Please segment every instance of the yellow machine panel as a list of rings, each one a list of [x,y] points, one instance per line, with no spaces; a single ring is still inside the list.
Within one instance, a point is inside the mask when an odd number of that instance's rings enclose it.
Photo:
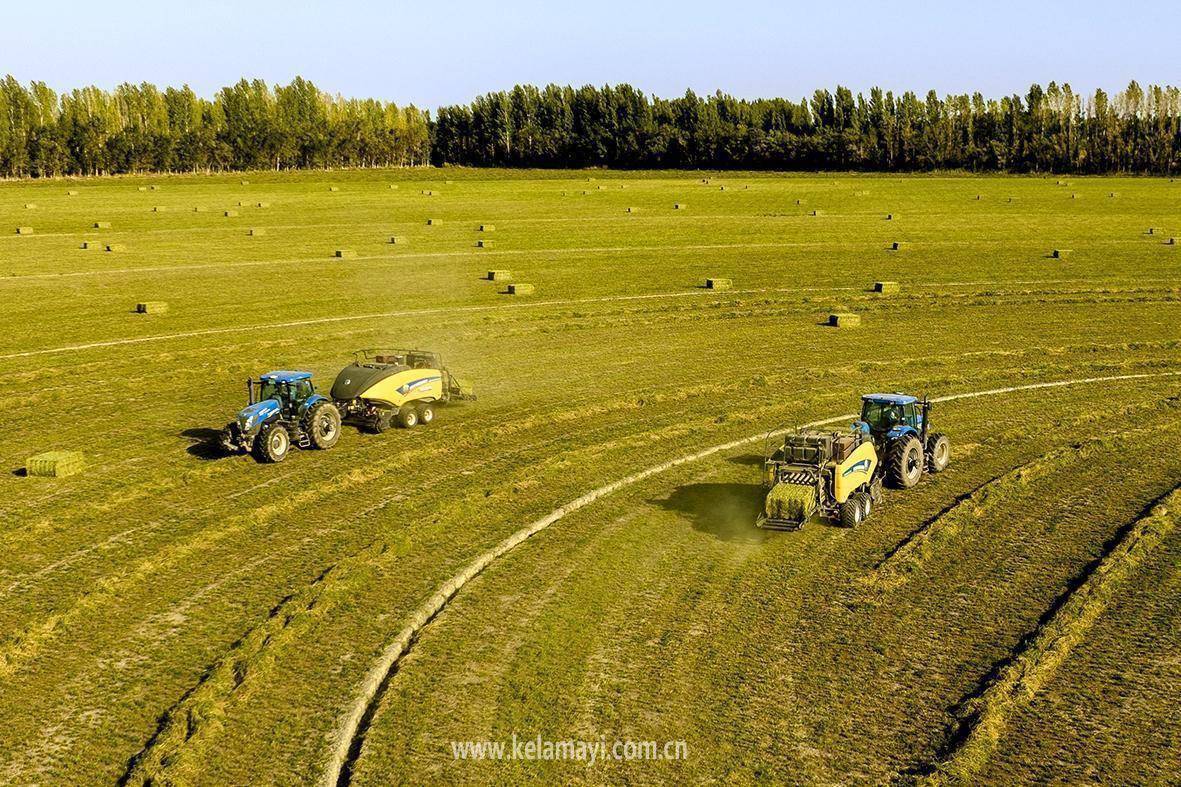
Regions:
[[[867,440],[859,446],[842,462],[835,466],[833,480],[833,496],[838,504],[845,502],[851,494],[864,484],[868,483],[873,476],[878,460],[873,443]]]
[[[437,369],[407,369],[375,382],[371,387],[359,392],[362,399],[381,401],[399,408],[408,401],[433,401],[441,399],[443,395],[443,373]]]

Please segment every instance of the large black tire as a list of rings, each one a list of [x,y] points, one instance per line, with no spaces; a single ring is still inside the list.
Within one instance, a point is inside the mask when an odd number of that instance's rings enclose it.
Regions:
[[[367,426],[370,432],[377,434],[381,434],[388,430],[392,424],[392,412],[383,408],[374,416],[367,421]]]
[[[928,436],[927,447],[927,459],[928,469],[933,473],[942,472],[948,465],[950,461],[950,442],[947,436],[941,433],[934,433]]]
[[[871,494],[867,491],[862,491],[856,496],[860,499],[860,503],[862,507],[862,521],[868,520],[870,518],[874,505]]]
[[[419,422],[424,425],[429,425],[435,419],[435,411],[432,403],[426,402],[417,405]]]
[[[839,517],[839,523],[842,527],[849,528],[853,528],[864,519],[864,511],[863,502],[860,493],[849,495],[844,504],[840,504],[838,511]]]
[[[339,439],[341,431],[341,416],[339,410],[331,402],[323,401],[314,405],[308,413],[306,419],[305,430],[313,447],[322,450],[326,450],[335,446]]]
[[[256,436],[252,449],[252,453],[256,460],[263,463],[275,463],[283,461],[289,453],[291,444],[288,432],[280,423],[264,425]]]
[[[908,489],[914,487],[920,480],[923,472],[925,459],[922,446],[918,438],[912,435],[908,435],[898,439],[889,447],[887,457],[887,476],[891,485],[900,489]]]
[[[399,412],[398,417],[398,422],[401,427],[409,429],[417,426],[420,420],[418,410],[414,405],[404,405]]]

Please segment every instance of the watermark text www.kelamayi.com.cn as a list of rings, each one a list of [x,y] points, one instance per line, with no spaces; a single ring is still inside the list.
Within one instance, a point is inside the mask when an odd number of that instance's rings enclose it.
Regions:
[[[688,759],[687,741],[587,740],[548,740],[539,735],[527,739],[514,733],[509,740],[474,740],[449,742],[454,760],[495,761],[513,760],[532,761],[561,761],[580,762],[590,765],[610,761],[659,761]]]

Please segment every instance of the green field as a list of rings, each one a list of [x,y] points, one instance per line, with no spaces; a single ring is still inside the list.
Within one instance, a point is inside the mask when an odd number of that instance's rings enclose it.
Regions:
[[[1171,492],[1181,484],[1181,245],[1181,186],[1166,179],[813,176],[726,173],[353,171],[0,183],[0,721],[0,782],[18,784],[285,784],[322,782],[344,749],[346,783],[892,782],[928,778],[1003,785],[1021,781],[1160,783],[1174,780],[1181,747],[1181,533]],[[816,522],[795,533],[756,530],[762,435],[770,429],[849,414],[871,389],[948,396],[1014,388],[935,404],[934,421],[952,438],[952,467],[908,492],[889,492],[871,519],[852,531]],[[296,451],[278,466],[218,455],[208,442],[245,402],[244,379],[275,368],[308,369],[326,387],[355,349],[386,345],[432,348],[478,387],[479,401],[443,407],[433,425],[375,435],[348,428],[332,452]],[[686,741],[683,761],[459,761],[450,742],[508,739]],[[574,500],[623,479],[490,563],[419,629],[389,671],[382,659],[425,604],[482,553]],[[57,450],[85,452],[86,470],[69,478],[25,477],[27,457]],[[504,268],[537,291],[516,297],[483,275]],[[830,311],[861,314],[859,330],[824,327]],[[731,291],[704,290],[706,277],[732,278]],[[901,283],[895,296],[870,292],[877,279]],[[166,313],[135,314],[144,301],[166,301]]]

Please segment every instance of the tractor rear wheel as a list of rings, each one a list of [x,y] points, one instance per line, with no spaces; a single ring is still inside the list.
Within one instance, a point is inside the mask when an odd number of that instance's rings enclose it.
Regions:
[[[860,493],[849,496],[846,501],[839,506],[838,513],[840,526],[847,528],[852,528],[864,520],[864,508]]]
[[[908,435],[895,441],[888,450],[887,459],[888,477],[892,486],[901,489],[908,489],[914,487],[920,480],[923,472],[924,458],[923,449],[918,439],[912,435]]]
[[[255,439],[252,452],[256,460],[263,463],[275,463],[283,461],[289,453],[290,447],[290,437],[285,427],[280,424],[270,424],[262,427]]]
[[[434,420],[435,414],[432,403],[423,403],[418,406],[418,412],[419,422],[424,425],[428,425]]]
[[[398,418],[401,426],[408,429],[416,426],[419,422],[419,416],[417,408],[413,406],[407,405],[400,410]]]
[[[332,448],[339,440],[341,429],[341,416],[339,410],[330,402],[322,401],[313,406],[308,415],[306,431],[312,444],[316,449],[325,450]]]
[[[927,457],[929,470],[933,473],[942,472],[948,465],[950,461],[950,442],[947,436],[941,433],[935,433],[928,436],[927,447]]]

